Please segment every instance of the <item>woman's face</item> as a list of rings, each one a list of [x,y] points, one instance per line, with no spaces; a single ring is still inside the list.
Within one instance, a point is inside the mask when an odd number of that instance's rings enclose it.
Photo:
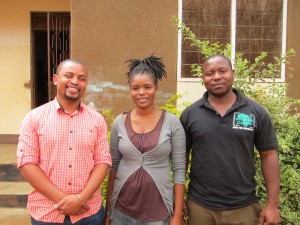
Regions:
[[[152,75],[148,73],[143,73],[145,74],[136,74],[131,77],[130,80],[129,84],[130,88],[130,93],[131,97],[137,108],[145,108],[154,107],[154,102],[156,95],[157,88],[158,88],[153,79]]]

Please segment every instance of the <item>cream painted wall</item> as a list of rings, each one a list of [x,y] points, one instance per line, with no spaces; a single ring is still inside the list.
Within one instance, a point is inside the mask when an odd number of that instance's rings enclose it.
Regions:
[[[181,107],[183,104],[188,103],[193,103],[202,97],[204,92],[206,91],[205,87],[201,83],[200,81],[178,81],[177,84],[177,93],[183,96],[179,99],[177,103],[178,107]]]
[[[1,120],[0,127],[0,134],[18,134],[20,124],[26,113],[31,110],[31,89],[24,87],[24,83],[29,83],[31,78],[31,68],[30,25],[30,11],[70,11],[70,0],[28,0],[24,1],[20,0],[10,0],[1,2],[0,19],[0,75],[2,83],[0,90],[1,105],[0,116]]]
[[[177,93],[183,96],[179,99],[176,106],[181,107],[182,110],[184,104],[189,103],[193,103],[201,98],[206,90],[206,89],[199,80],[194,80],[196,81],[178,81],[177,86]],[[258,87],[262,88],[266,86],[268,84],[266,83],[256,83],[256,85],[252,88]]]

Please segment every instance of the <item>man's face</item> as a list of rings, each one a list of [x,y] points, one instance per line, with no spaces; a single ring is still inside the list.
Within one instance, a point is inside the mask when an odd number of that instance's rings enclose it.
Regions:
[[[202,67],[203,75],[203,82],[209,94],[210,94],[217,97],[221,97],[225,95],[231,91],[234,78],[234,73],[227,59],[224,58],[220,56],[216,56],[205,61]]]
[[[66,63],[62,65],[60,71],[59,69],[58,74],[54,74],[53,77],[53,82],[57,87],[57,97],[60,99],[64,99],[66,100],[75,102],[80,101],[81,97],[85,94],[88,78],[88,71],[83,65],[72,62],[66,62]]]

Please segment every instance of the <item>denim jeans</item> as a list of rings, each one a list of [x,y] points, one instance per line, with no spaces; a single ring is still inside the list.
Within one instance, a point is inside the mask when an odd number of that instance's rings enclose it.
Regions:
[[[31,221],[32,225],[103,225],[103,221],[105,213],[105,210],[103,206],[102,206],[100,210],[95,214],[89,217],[84,218],[73,224],[72,224],[69,216],[66,216],[64,222],[62,223],[56,223],[42,222],[38,221],[31,217]]]
[[[148,222],[144,222],[136,220],[123,213],[117,209],[115,208],[113,212],[113,216],[111,221],[111,225],[167,225],[169,224],[169,220],[162,221]]]

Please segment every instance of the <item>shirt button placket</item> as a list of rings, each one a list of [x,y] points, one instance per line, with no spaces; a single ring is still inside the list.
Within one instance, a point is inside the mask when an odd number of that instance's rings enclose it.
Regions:
[[[69,150],[72,150],[72,151],[68,151],[68,162],[65,162],[69,164],[68,169],[69,167],[68,174],[68,185],[71,191],[72,179],[73,175],[72,164],[75,152],[73,149],[73,147],[69,147]],[[69,117],[73,120],[69,120],[69,132],[70,134],[68,139],[68,143],[73,143],[74,139],[74,135],[73,124],[74,123],[73,116],[71,116]]]

